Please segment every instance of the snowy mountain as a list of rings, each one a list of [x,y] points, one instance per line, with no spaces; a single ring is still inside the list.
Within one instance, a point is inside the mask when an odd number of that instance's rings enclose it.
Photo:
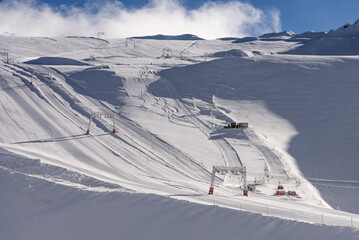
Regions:
[[[327,33],[325,32],[311,32],[311,31],[300,34],[294,34],[290,37],[283,40],[293,42],[297,42],[300,44],[298,48],[293,49],[284,53],[290,54],[307,55],[359,55],[359,19],[353,24],[346,24],[336,30],[332,30]],[[275,35],[266,40],[278,41],[278,37],[274,34]]]
[[[339,28],[335,30],[332,30],[328,32],[328,36],[333,37],[359,37],[359,18],[354,24],[350,24],[348,23]]]
[[[291,36],[295,35],[295,33],[291,31],[282,31],[284,32],[274,33],[270,33],[264,34],[258,37],[261,38],[265,38],[276,37]]]
[[[144,39],[161,40],[189,40],[187,41],[194,40],[205,40],[203,39],[198,37],[198,36],[190,34],[184,34],[175,36],[167,35],[158,34],[158,35],[149,36],[131,37],[134,39]]]
[[[313,53],[305,56],[303,48],[316,49],[317,34],[297,35],[286,32],[258,38],[213,40],[105,39],[80,37],[54,38],[28,38],[0,36],[1,61],[0,68],[0,173],[1,181],[0,208],[2,212],[0,222],[1,237],[5,239],[118,239],[181,239],[186,238],[205,239],[229,238],[240,234],[248,239],[277,239],[290,234],[296,239],[357,239],[359,225],[357,156],[359,111],[357,91],[359,84],[357,80],[359,58],[350,53],[356,49],[352,44],[342,48],[337,40],[334,57]],[[213,166],[246,168],[246,175],[216,175],[214,179],[214,194],[209,195]],[[227,128],[231,122],[247,122],[250,128]],[[246,186],[252,189],[246,197],[243,192]]]

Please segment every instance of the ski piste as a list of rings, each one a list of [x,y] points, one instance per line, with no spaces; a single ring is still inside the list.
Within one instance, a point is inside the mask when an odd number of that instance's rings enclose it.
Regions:
[[[1,168],[5,177],[9,174],[19,175],[31,182],[43,181],[72,189],[85,191],[79,198],[86,197],[89,193],[112,194],[120,198],[139,193],[140,200],[153,195],[159,201],[180,200],[187,204],[200,204],[198,209],[215,205],[233,212],[255,213],[264,218],[272,217],[290,222],[311,223],[332,226],[331,231],[336,231],[336,226],[359,227],[358,210],[353,202],[357,195],[356,146],[358,140],[356,134],[357,98],[355,94],[358,58],[354,56],[311,56],[279,53],[294,51],[299,45],[289,36],[273,41],[254,40],[248,44],[217,40],[182,41],[172,40],[145,40],[107,39],[77,37],[57,39],[6,37],[0,39],[0,47],[9,53],[9,63],[1,62],[0,127]],[[243,184],[237,175],[216,175],[213,194],[208,195],[213,166],[245,167],[248,185],[255,185],[255,189],[243,197]],[[249,129],[226,129],[228,122],[249,122]],[[294,190],[298,196],[275,196],[278,185],[284,185],[285,192]],[[232,49],[240,50],[247,56],[231,56]],[[341,191],[345,192],[347,199],[339,198]],[[339,156],[333,146],[344,151]],[[220,51],[223,57],[214,57]],[[91,119],[91,130],[87,133]]]

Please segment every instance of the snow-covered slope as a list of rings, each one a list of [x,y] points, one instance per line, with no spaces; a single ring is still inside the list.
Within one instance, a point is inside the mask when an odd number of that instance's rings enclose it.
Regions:
[[[167,35],[157,34],[159,35],[150,36],[146,36],[134,37],[131,38],[135,39],[144,39],[161,40],[185,40],[189,41],[200,40],[205,40],[203,39],[198,37],[198,36],[190,34],[184,34],[175,36]]]
[[[314,40],[307,41],[301,46],[295,49],[285,52],[285,54],[308,55],[319,55],[340,56],[352,56],[359,55],[359,37],[347,37],[343,38],[339,37],[339,38],[335,37],[331,38],[332,37],[326,37],[324,38],[318,38],[320,39],[315,38]]]
[[[357,180],[359,176],[357,170],[357,160],[358,127],[355,120],[359,118],[358,106],[359,100],[356,93],[359,87],[359,83],[356,78],[359,73],[356,69],[359,59],[354,58],[297,57],[289,56],[264,56],[253,59],[226,59],[175,69],[166,70],[161,75],[169,79],[182,94],[184,98],[194,98],[198,101],[205,101],[207,105],[197,106],[199,112],[220,110],[228,117],[235,121],[249,122],[255,132],[260,135],[261,139],[281,157],[284,164],[288,164],[289,172],[293,170],[296,174],[300,174],[292,164],[298,165],[302,173],[307,177],[322,179],[332,179],[333,183],[328,182],[325,186],[330,186],[335,183],[335,179],[349,180]],[[323,189],[324,197],[330,199],[333,206],[356,212],[359,210],[354,202],[358,197],[357,184],[352,190],[349,185],[346,189]],[[340,197],[334,200],[332,195],[341,196],[340,192],[351,192],[349,199]],[[240,156],[245,153],[239,152]],[[294,163],[291,157],[295,159]]]
[[[264,34],[258,37],[261,38],[267,38],[276,37],[291,36],[295,35],[295,33],[291,31],[282,31],[284,32],[274,33],[270,33]]]
[[[2,179],[11,179],[14,191],[2,188],[11,194],[2,200],[1,210],[5,208],[5,201],[11,201],[24,193],[24,208],[17,210],[11,206],[7,216],[36,215],[42,222],[48,217],[61,216],[61,222],[74,211],[78,214],[88,211],[107,218],[111,207],[90,211],[97,205],[127,208],[114,198],[128,200],[136,192],[146,193],[136,197],[136,201],[128,206],[127,214],[145,218],[146,227],[151,228],[151,215],[160,215],[159,225],[166,221],[167,216],[158,212],[175,209],[177,205],[162,196],[185,201],[183,211],[193,217],[189,223],[201,222],[202,229],[210,216],[209,226],[214,226],[213,215],[225,214],[229,220],[244,216],[243,222],[259,220],[270,223],[264,232],[257,233],[265,235],[280,228],[279,220],[237,212],[238,210],[305,222],[342,226],[359,226],[358,208],[351,200],[357,197],[358,179],[356,159],[358,138],[355,123],[358,113],[356,94],[357,57],[315,57],[284,55],[276,53],[290,51],[301,44],[285,37],[272,41],[256,41],[233,43],[226,41],[194,41],[127,39],[102,39],[79,37],[51,39],[45,38],[21,38],[0,36],[0,47],[9,53],[10,63],[0,63],[0,143]],[[244,197],[242,193],[242,180],[232,175],[216,177],[214,196],[207,196],[213,165],[246,166],[248,184],[257,184],[257,190]],[[56,196],[61,200],[53,205],[53,213],[23,188],[24,184],[50,201]],[[90,135],[85,135],[91,112],[114,113],[117,133],[112,133],[112,118],[94,118],[90,130]],[[143,214],[134,210],[155,199],[163,203],[163,208],[155,206],[153,211]],[[273,196],[279,183],[285,186],[285,190],[295,190],[299,197]],[[313,180],[320,186],[345,185],[345,198],[335,190],[319,188],[320,192],[312,185]],[[249,129],[223,129],[231,121],[249,121]],[[191,204],[187,202],[220,206],[231,210],[218,209],[208,216],[199,214],[209,207]],[[313,232],[313,237],[325,230],[319,226],[302,225]],[[85,206],[76,212],[80,200],[96,195],[96,201],[86,201]],[[343,235],[348,239],[355,238],[357,232],[347,229]],[[3,225],[2,229],[7,229],[7,236],[12,236],[15,226]],[[182,212],[173,211],[170,217],[178,219]],[[237,230],[231,224],[227,234],[235,234]],[[341,228],[330,228],[329,232],[335,234],[341,232]],[[69,191],[79,191],[76,195],[66,198]],[[36,202],[33,212],[25,210]],[[293,224],[286,221],[285,225],[294,230]],[[87,225],[94,226],[98,223],[85,221]],[[248,233],[254,240],[260,235]],[[332,209],[338,205],[345,211]],[[124,218],[108,216],[116,221]],[[230,57],[226,53],[240,53]],[[45,187],[39,187],[31,188],[33,184]]]
[[[332,30],[327,33],[323,32],[307,32],[300,34],[294,35],[287,41],[295,41],[300,42],[303,44],[295,49],[285,52],[287,54],[312,55],[332,55],[336,56],[353,55],[359,55],[359,19],[353,24],[346,24],[336,30]]]
[[[348,23],[337,29],[332,31],[328,32],[328,36],[333,37],[359,37],[359,18],[354,24],[350,24]]]
[[[85,191],[16,173],[0,168],[0,206],[1,210],[0,235],[2,239],[36,239],[40,240],[51,239],[55,240],[60,239],[141,239],[155,240],[160,239],[206,239],[231,238],[236,235],[250,240],[261,239],[280,239],[288,236],[292,239],[324,239],[328,240],[345,239],[359,239],[359,231],[348,227],[322,226],[292,221],[284,221],[278,218],[264,217],[260,215],[221,208],[214,205],[208,206],[182,201],[178,201],[157,195],[137,194],[114,192],[100,193],[92,191]],[[74,173],[63,171],[63,175],[76,176]],[[88,183],[95,184],[94,180],[86,179]],[[25,165],[17,167],[24,169]]]

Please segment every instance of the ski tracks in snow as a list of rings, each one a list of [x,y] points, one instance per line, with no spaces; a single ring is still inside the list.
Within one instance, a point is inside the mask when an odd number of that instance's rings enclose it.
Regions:
[[[263,144],[259,138],[254,132],[253,130],[249,129],[244,129],[244,132],[248,138],[251,145],[255,147],[261,154],[264,158],[266,162],[268,169],[268,170],[271,174],[271,177],[282,178],[287,178],[289,177],[285,171],[282,163],[278,157],[278,156],[273,153],[268,147]]]
[[[185,178],[203,181],[207,176],[204,170],[197,164],[188,164],[188,166],[183,166],[179,164],[179,159],[187,159],[179,150],[173,155],[167,151],[171,146],[163,146],[164,142],[157,141],[157,139],[150,137],[144,135],[145,131],[139,126],[134,126],[132,122],[126,121],[122,118],[115,119],[120,125],[123,138],[114,135],[119,141],[124,143],[119,145],[111,141],[107,141],[108,138],[101,138],[94,135],[89,138],[101,145],[115,156],[144,174],[160,178],[164,178],[163,173],[170,171],[174,175],[179,175],[178,179]],[[41,93],[41,99],[45,100],[55,111],[49,111],[40,104],[33,104],[38,102],[35,94],[27,94],[19,97],[18,93],[13,91],[14,96],[11,98],[16,99],[25,112],[46,132],[51,136],[65,136],[62,127],[63,123],[55,122],[51,119],[57,119],[55,112],[57,112],[68,120],[72,120],[75,116],[67,117],[68,111],[62,111],[57,107],[63,104],[58,98],[54,98],[55,92],[61,91],[61,88],[54,92],[54,87],[45,85]],[[89,140],[85,142],[70,141],[61,141],[56,145],[60,145],[74,156],[79,159],[96,168],[121,178],[131,182],[143,182],[137,176],[135,179],[133,174],[127,174],[119,169],[125,165],[102,157],[95,151],[88,151],[86,144],[90,144]],[[22,82],[29,74],[21,71],[26,69],[21,70],[11,69]],[[71,121],[80,131],[84,131],[79,123]],[[144,159],[150,160],[155,167],[148,167],[148,163]],[[151,151],[150,148],[151,144],[156,146],[156,151]],[[36,141],[25,141],[21,144],[32,143],[36,143]],[[134,154],[141,158],[134,161]],[[69,162],[66,166],[72,169],[71,165],[74,164]],[[134,138],[129,136],[137,135],[134,139],[132,144],[130,139]],[[137,142],[142,138],[146,138],[148,140]],[[81,115],[85,110],[78,112],[77,115]],[[67,93],[65,91],[59,94],[62,95]],[[68,108],[71,112],[73,108]],[[97,160],[102,159],[102,163]],[[42,158],[46,159],[45,154]],[[162,169],[162,172],[156,169]],[[49,151],[48,154],[53,154]],[[39,143],[43,141],[38,140]],[[95,175],[102,175],[98,173]],[[52,163],[58,163],[57,161]]]
[[[193,123],[202,133],[208,137],[211,130],[211,129],[206,125],[198,118],[182,103],[175,90],[173,86],[168,80],[161,78],[162,83],[164,84],[171,96],[175,101],[179,109],[181,109],[185,114],[189,121]],[[241,160],[238,154],[237,153],[229,143],[224,139],[214,139],[216,140],[212,140],[216,145],[221,152],[224,161],[227,167],[228,166],[234,166],[243,165]]]

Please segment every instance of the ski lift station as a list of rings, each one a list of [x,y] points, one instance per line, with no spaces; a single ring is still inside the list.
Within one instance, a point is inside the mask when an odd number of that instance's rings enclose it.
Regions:
[[[171,58],[172,56],[172,49],[170,48],[163,48],[163,50],[162,57],[165,58]]]
[[[243,194],[244,196],[248,196],[248,189],[246,175],[246,167],[236,166],[232,167],[222,166],[213,166],[211,179],[210,188],[208,194],[211,195],[212,195],[214,191],[214,187],[215,175],[216,173],[220,175],[232,174],[233,175],[238,175],[240,176],[242,181],[243,181]]]
[[[90,130],[91,124],[93,120],[93,118],[100,118],[105,117],[103,118],[108,118],[112,119],[112,133],[116,133],[117,132],[115,122],[115,118],[114,113],[110,113],[96,112],[91,112],[91,114],[89,120],[88,126],[87,128],[86,135],[88,135],[90,134]]]

